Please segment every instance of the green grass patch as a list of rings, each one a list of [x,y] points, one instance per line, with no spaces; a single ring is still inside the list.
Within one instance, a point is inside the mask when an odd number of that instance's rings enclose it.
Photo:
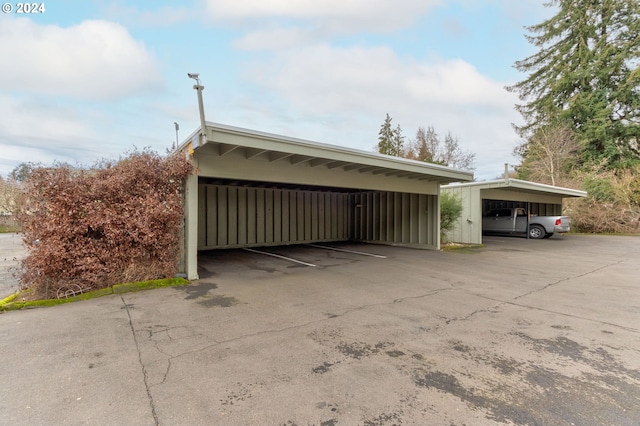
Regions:
[[[21,229],[20,226],[16,225],[0,225],[0,233],[15,233],[20,232]]]
[[[456,243],[448,243],[440,248],[442,251],[460,253],[474,253],[478,252],[478,249],[483,248],[485,244],[478,244]]]
[[[43,307],[52,306],[100,297],[113,294],[120,294],[156,288],[180,286],[189,284],[189,281],[183,278],[168,278],[166,279],[154,280],[119,284],[102,289],[91,291],[67,298],[23,301],[15,301],[20,295],[19,292],[0,301],[0,311],[4,311],[17,310],[27,308]]]
[[[168,278],[170,279],[156,280],[144,281],[132,283],[117,284],[113,286],[113,293],[116,294],[126,293],[155,288],[178,286],[185,285],[189,283],[189,281],[183,278]]]
[[[13,294],[4,298],[5,299],[0,300],[0,307],[1,307],[11,302],[17,298],[19,294],[20,293],[16,293],[14,294]]]

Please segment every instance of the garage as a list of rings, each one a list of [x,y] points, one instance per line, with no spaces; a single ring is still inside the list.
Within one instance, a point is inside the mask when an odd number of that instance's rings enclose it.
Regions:
[[[482,217],[489,211],[502,209],[521,208],[533,215],[543,216],[550,215],[561,215],[563,210],[563,199],[574,197],[586,197],[588,193],[584,191],[509,178],[508,178],[484,182],[456,183],[442,186],[441,190],[458,196],[462,200],[463,211],[461,216],[454,228],[448,235],[449,240],[454,242],[474,244],[482,244],[483,240]]]
[[[184,268],[189,279],[197,279],[197,252],[204,250],[339,241],[356,241],[439,249],[439,196],[441,184],[472,181],[472,173],[438,165],[404,159],[219,124],[207,123],[204,136],[199,129],[181,146],[181,150],[192,159],[195,172],[188,178],[185,199]]]

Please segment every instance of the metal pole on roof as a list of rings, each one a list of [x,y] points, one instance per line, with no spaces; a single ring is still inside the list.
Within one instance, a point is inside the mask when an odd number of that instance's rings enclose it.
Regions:
[[[206,128],[203,101],[202,91],[204,90],[204,86],[200,85],[199,74],[197,73],[188,73],[188,77],[194,79],[197,83],[192,87],[197,91],[199,110],[201,127],[201,131],[199,145],[202,146],[206,141]]]

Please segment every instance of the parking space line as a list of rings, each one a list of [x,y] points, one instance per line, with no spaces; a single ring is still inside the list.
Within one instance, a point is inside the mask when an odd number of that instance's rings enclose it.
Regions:
[[[306,244],[309,246],[331,250],[344,252],[374,257],[379,258],[386,258],[386,256],[368,253],[357,251],[342,249],[314,244]]]
[[[284,256],[278,255],[273,253],[260,251],[258,250],[247,248],[243,249],[247,251],[256,253],[270,256],[286,260],[304,265],[312,267],[317,267],[317,265],[301,261],[291,258]]]

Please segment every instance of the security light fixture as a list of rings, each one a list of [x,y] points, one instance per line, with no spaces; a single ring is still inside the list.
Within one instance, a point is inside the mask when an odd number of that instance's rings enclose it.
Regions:
[[[200,85],[199,77],[199,73],[187,73],[188,77],[195,80],[197,85]]]

